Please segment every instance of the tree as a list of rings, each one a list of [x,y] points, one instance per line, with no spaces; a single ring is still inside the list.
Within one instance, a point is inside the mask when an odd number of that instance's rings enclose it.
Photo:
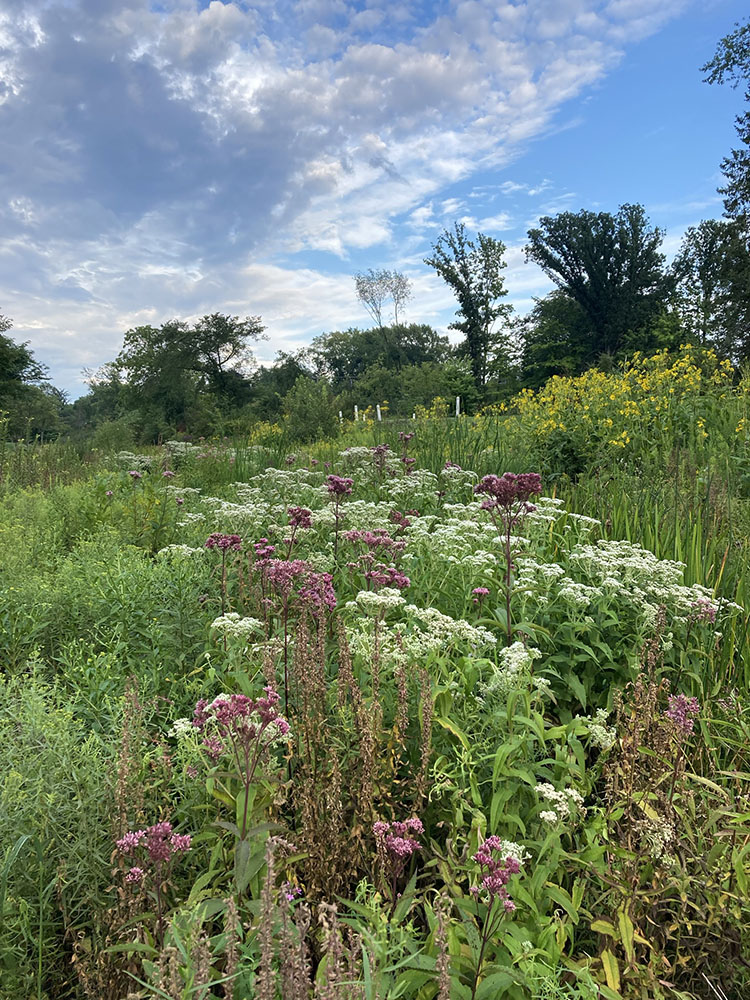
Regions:
[[[542,217],[538,227],[528,231],[529,243],[525,249],[526,259],[536,262],[562,291],[581,306],[589,324],[590,338],[587,362],[591,363],[604,354],[615,355],[624,350],[649,350],[656,345],[655,331],[659,314],[664,311],[672,281],[664,267],[665,257],[660,251],[663,234],[658,228],[652,228],[642,206],[624,204],[615,215],[604,212],[596,213],[584,210],[577,213],[565,212],[553,217]]]
[[[389,299],[393,304],[395,325],[399,324],[399,312],[411,296],[411,282],[403,273],[384,269],[376,270],[370,269],[365,273],[357,273],[354,278],[357,297],[372,317],[379,329],[383,328],[383,310]]]
[[[507,346],[503,338],[493,333],[493,326],[496,320],[509,318],[512,307],[497,301],[507,294],[501,272],[507,266],[503,258],[505,247],[502,242],[479,233],[475,242],[468,238],[464,224],[456,221],[452,230],[445,230],[433,246],[433,256],[424,259],[425,263],[434,268],[453,291],[458,301],[458,320],[449,326],[460,331],[465,335],[466,350],[470,358],[473,378],[477,389],[481,390],[486,382],[491,351],[502,352]]]
[[[136,327],[125,334],[123,349],[114,364],[122,371],[131,406],[144,414],[146,436],[154,436],[172,429],[201,429],[215,417],[241,405],[247,398],[248,383],[246,377],[252,363],[252,355],[247,345],[248,340],[258,340],[263,329],[258,317],[239,318],[216,313],[204,317],[192,326],[178,320],[170,320],[159,327],[147,326]]]
[[[741,144],[740,148],[732,151],[722,162],[721,166],[727,180],[726,186],[718,190],[725,196],[725,214],[741,223],[747,236],[750,225],[748,218],[750,211],[750,111],[746,111],[735,119],[736,128]],[[750,103],[750,23],[737,25],[734,31],[720,40],[713,59],[700,68],[707,74],[705,81],[711,84],[729,82],[734,87],[746,84],[745,101]]]
[[[521,376],[524,387],[538,388],[554,375],[573,376],[579,374],[587,367],[590,335],[590,325],[580,305],[563,291],[557,289],[542,298],[536,299],[532,311],[518,322],[518,331],[521,342]]]
[[[353,388],[364,372],[374,365],[399,371],[405,366],[443,361],[451,350],[447,337],[438,335],[430,326],[423,324],[410,324],[367,330],[351,329],[323,334],[313,340],[310,351],[311,359],[320,374],[330,380],[335,393]]]
[[[50,385],[47,367],[36,360],[28,347],[28,342],[19,343],[4,334],[13,327],[11,320],[0,314],[0,416],[7,420],[7,433],[12,437],[56,434],[60,426],[60,414],[66,401],[64,393]]]
[[[713,347],[722,356],[737,362],[750,357],[750,250],[737,221],[707,220],[687,230],[679,252],[672,265],[676,283],[676,301],[687,336],[699,344]]]

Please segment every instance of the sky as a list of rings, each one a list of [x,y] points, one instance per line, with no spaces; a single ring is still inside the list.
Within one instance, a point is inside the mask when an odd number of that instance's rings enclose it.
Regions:
[[[13,319],[12,338],[28,342],[38,360],[48,365],[53,382],[74,398],[86,391],[83,369],[93,370],[117,356],[126,329],[217,312],[263,318],[268,339],[255,350],[261,362],[307,345],[318,334],[370,323],[355,293],[353,274],[372,268],[398,269],[413,281],[406,322],[427,322],[444,333],[456,310],[450,290],[423,261],[443,230],[457,221],[506,243],[508,301],[522,314],[552,285],[523,255],[526,232],[540,217],[568,210],[616,211],[619,204],[640,202],[665,234],[664,251],[673,255],[687,227],[722,214],[720,161],[735,144],[734,117],[743,109],[740,91],[704,84],[700,67],[712,57],[718,40],[746,16],[746,3],[735,0],[416,0],[255,0],[8,0],[0,9],[0,313]]]

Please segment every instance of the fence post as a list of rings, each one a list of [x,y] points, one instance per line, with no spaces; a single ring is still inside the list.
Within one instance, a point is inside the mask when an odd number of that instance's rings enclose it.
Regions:
[[[379,402],[376,406],[377,420],[381,422],[382,418],[380,405]]]

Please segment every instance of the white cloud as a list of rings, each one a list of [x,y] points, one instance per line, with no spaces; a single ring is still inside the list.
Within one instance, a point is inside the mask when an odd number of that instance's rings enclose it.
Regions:
[[[412,252],[443,225],[466,211],[466,197],[450,190],[479,170],[494,170],[516,158],[526,142],[550,129],[560,107],[604,76],[621,59],[623,45],[653,32],[684,5],[678,0],[565,0],[540,0],[526,4],[478,0],[421,8],[380,0],[359,10],[341,0],[306,0],[292,4],[176,0],[17,0],[13,12],[0,15],[0,155],[7,166],[0,203],[5,289],[0,288],[0,303],[35,349],[70,381],[78,363],[95,365],[112,357],[129,325],[203,311],[261,312],[283,340],[345,322],[347,277],[330,276],[366,250],[392,259]],[[513,219],[506,205],[474,204],[470,218],[486,230],[502,231]],[[504,197],[541,195],[550,181],[530,185],[508,179],[497,187]],[[327,266],[297,268],[288,254],[329,254]],[[426,294],[420,316],[432,315]],[[429,280],[424,287],[444,301]]]

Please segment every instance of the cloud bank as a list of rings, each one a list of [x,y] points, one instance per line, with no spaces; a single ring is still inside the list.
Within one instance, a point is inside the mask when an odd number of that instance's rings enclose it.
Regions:
[[[0,311],[15,318],[15,335],[27,338],[61,384],[74,391],[80,369],[113,358],[129,326],[216,311],[262,314],[274,349],[302,344],[314,333],[364,320],[358,314],[350,274],[361,267],[397,264],[418,278],[413,311],[426,321],[451,308],[450,297],[419,264],[440,229],[457,217],[499,233],[511,220],[496,196],[544,198],[543,191],[500,177],[491,199],[471,187],[471,178],[504,170],[534,138],[551,128],[561,107],[602,79],[619,62],[626,47],[656,31],[683,8],[683,0],[563,0],[424,2],[301,0],[297,3],[172,0],[20,0],[0,17],[0,274]],[[446,194],[464,181],[468,186],[465,198]]]

